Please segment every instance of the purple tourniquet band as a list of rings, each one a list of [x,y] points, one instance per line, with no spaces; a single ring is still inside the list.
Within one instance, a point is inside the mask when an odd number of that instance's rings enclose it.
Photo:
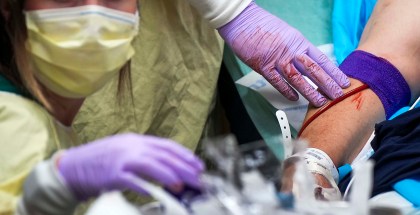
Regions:
[[[385,59],[376,56],[367,52],[359,50],[356,50],[347,57],[339,67],[347,76],[358,80],[368,85],[380,99],[384,107],[387,120],[397,111],[401,108],[409,104],[411,93],[409,86],[398,69]]]

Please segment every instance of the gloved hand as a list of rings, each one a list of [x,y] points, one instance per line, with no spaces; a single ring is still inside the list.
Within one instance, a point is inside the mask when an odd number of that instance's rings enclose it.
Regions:
[[[200,187],[199,176],[204,168],[202,161],[196,157],[193,153],[174,142],[166,139],[150,136],[131,134],[124,134],[109,137],[78,147],[73,148],[64,152],[58,162],[58,169],[68,186],[74,193],[79,200],[85,200],[91,197],[98,196],[103,190],[120,190],[129,189],[142,194],[146,193],[142,188],[133,183],[133,178],[140,177],[144,179],[156,181],[166,186],[182,186],[184,183],[193,187]]]
[[[219,33],[240,59],[257,72],[263,76],[281,93],[290,100],[298,100],[298,95],[291,85],[302,94],[309,102],[318,107],[323,105],[327,101],[324,96],[303,79],[302,74],[311,79],[320,89],[324,93],[332,100],[344,94],[341,88],[350,86],[349,79],[320,51],[304,38],[300,32],[293,28],[283,21],[261,8],[252,1],[249,6],[231,21],[218,29]]]

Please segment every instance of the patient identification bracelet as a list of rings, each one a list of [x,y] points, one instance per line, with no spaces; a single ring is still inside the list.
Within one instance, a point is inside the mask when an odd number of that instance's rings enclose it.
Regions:
[[[324,176],[335,189],[337,186],[339,175],[338,171],[336,167],[331,159],[328,154],[321,150],[316,148],[307,148],[305,151],[296,153],[284,161],[289,159],[298,158],[303,159],[306,168],[310,173],[317,174]]]
[[[355,94],[369,88],[369,86],[365,84],[364,84],[360,86],[350,91],[349,91],[342,96],[330,102],[323,106],[313,115],[303,124],[298,134],[298,138],[302,134],[306,127],[319,116],[326,111],[338,103]]]
[[[318,174],[322,175],[328,180],[331,185],[337,184],[339,176],[338,171],[336,167],[330,157],[323,151],[319,149],[313,148],[309,148],[304,152],[303,157],[306,163],[307,169],[308,167],[309,172]]]

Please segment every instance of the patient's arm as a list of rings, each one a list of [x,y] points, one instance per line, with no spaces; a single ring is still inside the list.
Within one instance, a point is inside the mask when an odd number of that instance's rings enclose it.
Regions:
[[[311,147],[320,149],[328,154],[336,166],[340,166],[348,162],[354,158],[369,138],[374,128],[374,124],[385,119],[385,114],[380,100],[372,90],[366,89],[348,98],[333,106],[314,120],[301,134],[301,138],[308,140],[310,148]],[[351,88],[344,90],[347,92],[364,84],[356,79],[351,79]],[[319,108],[310,107],[306,116],[305,121],[313,115]]]
[[[420,6],[420,2],[416,0],[401,0],[397,1],[391,0],[379,0],[365,29],[362,36],[358,49],[365,50],[377,56],[385,58],[398,68],[409,84],[412,94],[412,99],[416,99],[419,95],[420,91],[420,64],[419,60],[420,54],[420,14],[418,10]]]
[[[365,29],[358,49],[365,51],[386,59],[394,65],[401,73],[409,85],[412,95],[412,100],[418,97],[420,92],[420,13],[417,12],[420,5],[420,1],[416,0],[401,0],[397,1],[389,0],[379,0],[373,13]],[[353,160],[367,141],[374,128],[374,124],[384,120],[385,118],[385,112],[382,103],[376,94],[371,89],[367,89],[348,98],[337,104],[322,114],[310,124],[302,133],[301,137],[309,141],[309,147],[321,149],[328,154],[336,166],[340,166]],[[354,79],[353,78],[351,88],[345,90],[348,91],[361,85],[361,82]],[[306,120],[318,110],[311,107],[307,113]],[[319,183],[325,187],[328,187],[326,181],[318,175]]]

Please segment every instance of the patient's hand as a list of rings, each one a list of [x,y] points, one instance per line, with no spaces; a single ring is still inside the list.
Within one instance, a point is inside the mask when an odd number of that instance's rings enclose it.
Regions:
[[[341,197],[340,191],[338,189],[336,184],[334,185],[329,182],[329,180],[320,174],[314,174],[313,173],[315,185],[314,183],[313,187],[313,193],[316,199],[321,200],[325,200],[329,201],[334,200],[339,200]],[[281,187],[280,192],[285,193],[293,193],[298,196],[300,195],[301,189],[294,189],[295,184],[293,180],[296,172],[296,166],[298,161],[298,157],[292,157],[285,160],[284,163],[280,187]]]

